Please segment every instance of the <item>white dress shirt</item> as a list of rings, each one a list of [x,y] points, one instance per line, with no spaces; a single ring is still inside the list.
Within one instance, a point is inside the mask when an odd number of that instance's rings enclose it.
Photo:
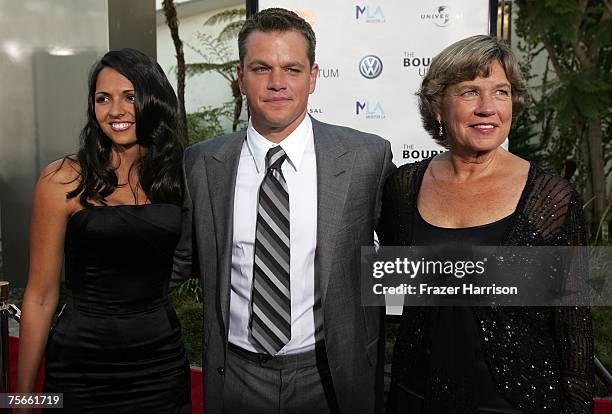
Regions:
[[[313,132],[310,117],[306,116],[297,128],[279,144],[275,144],[265,138],[256,131],[250,121],[247,130],[247,136],[241,151],[237,174],[234,199],[231,280],[229,327],[229,342],[249,351],[257,352],[250,339],[249,330],[249,323],[251,311],[251,299],[258,196],[259,189],[266,172],[265,157],[270,148],[280,145],[289,158],[280,166],[288,187],[290,210],[290,281],[291,303],[291,339],[278,353],[278,355],[302,353],[313,350],[315,345],[314,300],[314,264],[316,244],[317,220],[317,179]]]

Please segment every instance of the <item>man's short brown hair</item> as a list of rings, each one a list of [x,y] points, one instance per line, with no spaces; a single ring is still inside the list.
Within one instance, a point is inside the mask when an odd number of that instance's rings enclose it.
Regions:
[[[296,31],[302,34],[307,42],[307,53],[311,69],[315,61],[315,54],[316,38],[313,30],[309,23],[295,13],[291,11],[281,8],[269,8],[264,9],[249,17],[245,22],[239,33],[238,42],[240,65],[244,65],[244,58],[246,54],[246,40],[251,33],[257,31],[268,33],[269,32],[279,32]]]

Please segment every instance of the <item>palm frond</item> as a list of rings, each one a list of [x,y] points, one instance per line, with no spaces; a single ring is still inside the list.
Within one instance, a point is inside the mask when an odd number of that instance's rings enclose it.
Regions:
[[[244,23],[244,20],[240,20],[231,23],[225,26],[219,34],[217,38],[218,42],[224,42],[236,39]]]
[[[212,26],[218,23],[224,22],[231,21],[237,18],[243,19],[246,15],[246,8],[238,8],[236,9],[231,9],[220,12],[213,15],[207,19],[204,23],[204,25]]]
[[[186,76],[192,76],[213,71],[222,74],[233,74],[237,65],[240,61],[237,60],[220,63],[194,63],[186,64]]]

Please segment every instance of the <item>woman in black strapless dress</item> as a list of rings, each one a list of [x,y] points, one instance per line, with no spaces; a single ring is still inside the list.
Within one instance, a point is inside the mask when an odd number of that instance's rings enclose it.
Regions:
[[[182,187],[181,161],[183,148],[182,137],[177,136],[177,99],[160,66],[142,53],[129,48],[107,53],[92,69],[89,84],[88,122],[81,134],[81,147],[78,154],[52,163],[42,174],[35,189],[31,233],[31,259],[28,285],[24,296],[20,338],[20,353],[17,392],[31,392],[46,345],[46,367],[45,392],[63,393],[64,412],[85,413],[191,413],[189,369],[179,323],[168,299],[168,290],[174,251],[180,234]],[[49,330],[58,301],[62,260],[65,268],[66,304],[54,327]]]

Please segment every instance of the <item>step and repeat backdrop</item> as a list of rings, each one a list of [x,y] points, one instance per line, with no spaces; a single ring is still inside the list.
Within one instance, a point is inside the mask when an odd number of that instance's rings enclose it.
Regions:
[[[426,133],[421,124],[415,93],[427,71],[432,58],[445,47],[458,40],[476,34],[488,34],[490,30],[490,10],[498,3],[487,0],[447,0],[443,2],[394,0],[362,3],[343,0],[259,0],[255,8],[281,7],[295,11],[312,25],[317,37],[316,60],[320,68],[316,90],[309,99],[309,113],[321,121],[348,126],[380,135],[391,142],[395,163],[399,165],[420,160],[443,150]]]

